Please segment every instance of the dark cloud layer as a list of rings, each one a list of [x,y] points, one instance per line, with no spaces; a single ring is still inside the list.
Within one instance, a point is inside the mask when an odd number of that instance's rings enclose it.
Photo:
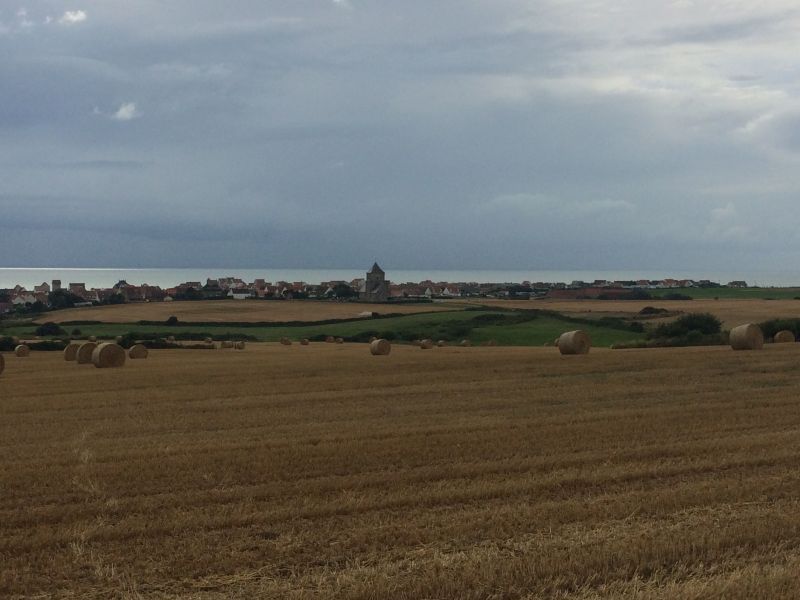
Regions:
[[[231,4],[201,0],[66,3],[56,0],[11,5],[0,0],[0,248],[1,266],[229,266],[350,267],[377,258],[392,268],[783,269],[797,262],[798,116],[793,54],[796,13],[790,3],[773,1],[758,9],[745,2],[625,1],[591,3],[509,0],[382,3],[364,0],[244,1]]]

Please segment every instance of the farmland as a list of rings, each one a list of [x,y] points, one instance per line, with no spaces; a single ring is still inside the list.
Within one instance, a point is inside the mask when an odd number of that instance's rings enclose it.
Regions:
[[[603,316],[626,318],[634,317],[643,308],[649,306],[663,308],[674,314],[681,313],[707,312],[719,317],[726,329],[746,322],[760,322],[777,318],[800,318],[800,300],[724,299],[715,300],[698,298],[693,300],[569,300],[545,299],[528,301],[481,300],[474,303],[486,306],[527,309],[546,309],[573,316],[599,318]]]
[[[588,356],[562,357],[552,348],[394,348],[389,357],[370,357],[364,344],[289,346],[251,344],[245,352],[163,350],[115,372],[65,363],[57,353],[36,353],[24,360],[8,355],[0,380],[0,597],[54,596],[70,598],[489,598],[796,598],[800,593],[796,572],[800,562],[800,405],[797,401],[799,351],[794,344],[770,346],[761,352],[737,353],[725,347],[614,351],[594,349]]]
[[[165,321],[172,315],[182,321],[205,322],[271,322],[316,321],[357,318],[361,312],[407,314],[455,309],[432,303],[406,304],[376,304],[303,300],[281,301],[244,301],[225,300],[215,301],[134,303],[121,305],[81,307],[44,314],[38,321],[68,322],[73,321],[101,321],[107,323],[130,323],[140,321]]]

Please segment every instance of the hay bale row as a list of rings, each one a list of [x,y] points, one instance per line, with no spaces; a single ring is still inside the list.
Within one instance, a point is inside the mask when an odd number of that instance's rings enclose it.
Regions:
[[[26,344],[21,344],[17,346],[14,351],[16,357],[28,357],[30,353],[30,349]]]
[[[773,338],[773,343],[793,343],[796,341],[795,336],[793,332],[789,330],[783,330],[776,333]]]
[[[370,344],[370,351],[372,355],[376,355],[381,356],[389,355],[391,351],[391,344],[388,340],[384,339],[374,339]]]
[[[128,355],[130,359],[147,359],[149,352],[147,347],[141,344],[137,344],[128,349]]]
[[[729,340],[732,350],[758,350],[763,348],[764,338],[762,331],[757,325],[750,323],[735,327],[730,331]]]
[[[562,355],[572,355],[587,354],[591,347],[591,340],[589,336],[585,331],[579,330],[563,333],[556,341],[556,345]]]
[[[126,359],[126,352],[122,347],[114,343],[101,343],[94,348],[91,359],[96,368],[120,368],[124,366]]]

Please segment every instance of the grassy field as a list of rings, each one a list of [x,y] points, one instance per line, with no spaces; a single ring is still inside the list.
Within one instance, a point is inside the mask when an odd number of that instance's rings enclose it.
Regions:
[[[389,357],[369,357],[365,344],[309,346],[249,345],[245,352],[158,351],[117,371],[65,363],[56,353],[36,353],[26,360],[7,355],[0,390],[0,597],[121,598],[448,598],[647,598],[797,598],[800,594],[800,405],[797,401],[799,348],[796,343],[743,354],[725,348],[601,351],[565,359],[549,348],[395,348]]]
[[[608,346],[614,343],[639,339],[642,334],[598,324],[577,323],[550,315],[541,315],[528,322],[518,323],[511,314],[498,311],[485,312],[456,310],[413,314],[395,317],[303,326],[257,325],[239,326],[222,323],[195,324],[186,322],[175,326],[157,325],[141,325],[134,323],[105,323],[78,325],[81,335],[111,338],[131,332],[139,334],[181,335],[191,333],[203,337],[207,335],[221,339],[237,335],[251,336],[259,341],[278,341],[282,336],[297,340],[307,337],[322,336],[361,337],[364,341],[372,335],[380,337],[396,335],[406,340],[421,338],[444,339],[455,342],[467,338],[476,343],[492,340],[504,345],[544,345],[565,331],[578,328],[586,329],[597,346]],[[0,333],[31,340],[34,336],[35,324],[1,328]],[[68,333],[74,329],[72,325],[64,325]],[[496,322],[484,320],[493,317],[498,318]]]
[[[376,304],[298,300],[286,301],[261,301],[253,300],[241,301],[228,300],[224,301],[193,301],[141,303],[77,308],[47,313],[40,318],[38,322],[100,321],[108,323],[129,323],[139,321],[165,321],[172,315],[183,321],[208,322],[271,322],[316,321],[357,318],[360,313],[367,311],[383,314],[390,313],[408,314],[441,310],[455,310],[454,306],[447,307],[436,303],[404,304]]]
[[[782,287],[776,288],[765,287],[761,288],[680,288],[661,290],[647,290],[655,297],[677,293],[697,299],[756,299],[777,300],[781,299],[788,300],[800,298],[800,288],[794,287]]]
[[[627,318],[634,317],[643,307],[650,306],[663,308],[673,313],[672,320],[679,313],[706,312],[712,313],[722,321],[725,328],[730,328],[743,323],[752,322],[756,323],[777,318],[800,318],[800,301],[794,300],[725,299],[715,300],[711,299],[679,300],[616,301],[610,300],[543,300],[523,301],[481,300],[473,303],[493,307],[552,310],[567,315],[592,318],[604,316]]]

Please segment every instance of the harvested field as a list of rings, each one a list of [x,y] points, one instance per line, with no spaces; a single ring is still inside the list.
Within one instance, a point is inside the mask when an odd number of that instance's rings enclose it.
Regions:
[[[797,344],[772,345],[756,353],[735,352],[726,347],[616,351],[595,349],[587,356],[561,357],[555,348],[396,348],[380,361],[370,357],[366,344],[314,344],[308,347],[249,344],[247,353],[151,350],[154,360],[132,361],[122,370],[79,369],[56,353],[37,352],[24,361],[8,358],[0,383],[0,595],[76,598],[488,598],[797,598],[800,594],[800,406]]]
[[[747,322],[757,323],[776,318],[800,318],[800,300],[726,299],[665,300],[655,299],[640,301],[586,300],[549,300],[545,299],[525,301],[481,300],[477,299],[469,303],[497,307],[552,310],[566,315],[599,318],[604,316],[623,317],[631,317],[647,306],[664,308],[672,312],[710,312],[723,321],[723,326],[728,328]]]
[[[454,310],[453,308],[431,303],[393,305],[294,300],[290,301],[231,301],[200,301],[137,303],[69,309],[48,313],[41,318],[40,322],[101,321],[107,323],[131,323],[139,321],[165,321],[171,316],[176,316],[180,321],[207,322],[266,322],[319,321],[333,319],[354,319],[362,312],[369,311],[384,314],[390,313],[409,314],[442,310]]]

